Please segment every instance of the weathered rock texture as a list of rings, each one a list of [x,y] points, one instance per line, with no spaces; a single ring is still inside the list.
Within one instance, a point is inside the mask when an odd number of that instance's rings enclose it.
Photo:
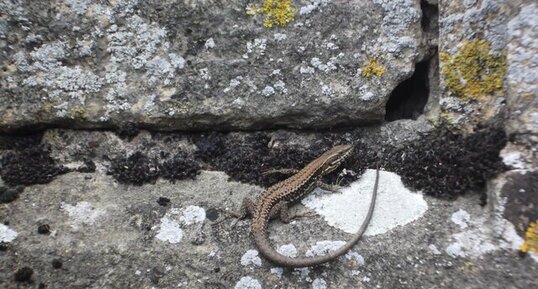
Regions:
[[[295,1],[291,4],[295,11],[292,21],[283,26],[266,27],[267,13],[255,9],[253,5],[262,3],[242,1],[142,1],[134,0],[102,1],[70,1],[0,1],[0,39],[2,70],[0,102],[0,129],[5,130],[38,124],[74,127],[111,127],[127,121],[159,129],[235,129],[273,127],[317,128],[345,124],[371,123],[383,120],[387,99],[396,85],[411,75],[415,64],[428,53],[421,26],[421,12],[419,0],[381,1]]]

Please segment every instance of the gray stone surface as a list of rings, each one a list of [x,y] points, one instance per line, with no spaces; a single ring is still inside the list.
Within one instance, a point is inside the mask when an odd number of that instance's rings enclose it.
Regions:
[[[35,287],[42,283],[51,288],[532,288],[538,279],[536,256],[518,257],[517,249],[521,243],[520,215],[512,213],[523,208],[516,202],[506,201],[505,196],[533,186],[518,179],[506,185],[502,177],[490,186],[489,191],[500,193],[482,208],[477,194],[469,194],[454,201],[442,200],[420,195],[400,201],[402,184],[391,181],[386,171],[382,173],[380,196],[372,227],[395,222],[401,225],[374,229],[345,257],[321,267],[296,270],[281,270],[258,255],[249,234],[249,221],[240,221],[234,227],[228,213],[236,210],[245,196],[253,197],[262,191],[261,187],[233,182],[222,172],[204,171],[194,180],[171,182],[159,178],[155,183],[136,186],[121,184],[107,174],[110,158],[127,153],[142,151],[150,156],[158,156],[162,150],[172,153],[195,150],[188,137],[142,132],[129,141],[121,139],[111,132],[56,130],[45,131],[43,142],[51,148],[51,155],[62,164],[73,168],[80,167],[82,157],[89,157],[96,162],[96,173],[73,172],[56,177],[50,184],[27,186],[16,201],[0,205],[0,238],[3,243],[0,253],[0,288]],[[275,220],[270,227],[271,242],[277,247],[292,244],[301,256],[319,242],[330,247],[333,242],[347,240],[350,235],[328,224],[324,216],[296,220],[287,226]],[[361,136],[374,149],[378,142],[387,139],[395,143],[415,138],[418,132],[432,129],[416,121],[400,121],[378,128],[363,129]],[[272,132],[272,145],[279,146],[284,144],[307,147],[319,139],[320,135],[285,131]],[[15,282],[15,272],[24,267],[33,268],[32,283]],[[347,219],[348,223],[360,218],[344,207],[348,202],[329,214]],[[367,174],[367,191],[354,201],[364,206],[369,200],[373,173]],[[420,200],[420,206],[427,204],[426,212],[409,216],[414,200]],[[50,234],[38,234],[38,227],[44,224],[50,225]],[[171,202],[164,206],[158,204],[159,197],[169,198]],[[301,212],[313,212],[302,205],[293,208]],[[242,139],[250,133],[233,133],[234,138]],[[401,221],[401,215],[406,215],[406,221]]]
[[[89,128],[117,126],[127,121],[136,122],[158,129],[213,129],[281,127],[307,128],[376,122],[383,119],[385,104],[392,89],[413,72],[414,66],[427,52],[420,25],[421,13],[419,1],[411,0],[387,1],[293,1],[296,18],[285,27],[266,28],[263,24],[264,15],[247,16],[248,1],[147,1],[129,0],[107,1],[4,1],[0,2],[0,37],[1,59],[0,130],[6,130],[39,124]],[[360,72],[370,59],[376,59],[384,69],[383,75],[364,77]]]
[[[383,234],[367,237],[353,249],[355,255],[315,269],[287,270],[281,271],[262,258],[246,255],[247,251],[256,249],[249,236],[248,221],[242,221],[232,228],[230,219],[220,222],[225,214],[239,205],[242,197],[257,194],[261,188],[227,181],[226,175],[218,172],[204,172],[194,181],[184,181],[174,184],[159,180],[156,184],[137,187],[119,185],[111,178],[100,173],[92,174],[73,173],[61,176],[50,184],[27,187],[20,199],[2,208],[1,219],[18,234],[6,251],[0,253],[0,283],[3,288],[15,287],[13,273],[25,265],[35,270],[32,279],[35,284],[44,283],[50,288],[347,288],[531,288],[538,278],[537,263],[530,258],[520,259],[515,250],[498,245],[501,240],[488,229],[491,224],[479,220],[489,217],[488,210],[481,209],[477,197],[464,197],[454,202],[425,198],[430,209],[416,221],[393,229]],[[310,218],[287,225],[275,221],[271,227],[271,238],[276,246],[293,243],[301,255],[316,241],[331,240],[346,240],[350,236],[331,227],[318,218]],[[450,221],[460,208],[470,215],[469,228],[463,229],[460,222]],[[193,209],[190,215],[185,213],[190,205],[205,209],[205,219],[193,219],[184,216],[198,216]],[[51,225],[51,235],[37,234],[37,226],[43,223]],[[157,204],[158,197],[168,197],[172,201],[165,208]],[[62,268],[56,269],[51,265],[54,259],[62,260]],[[453,249],[463,245],[469,256]],[[241,284],[260,284],[253,287],[241,287]],[[465,243],[465,237],[470,237],[471,243]]]

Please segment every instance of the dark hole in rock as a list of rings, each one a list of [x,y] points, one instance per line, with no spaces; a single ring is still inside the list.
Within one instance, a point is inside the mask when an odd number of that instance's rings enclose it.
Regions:
[[[433,4],[428,3],[428,1],[422,0],[421,3],[422,16],[421,21],[421,26],[424,31],[436,31],[438,28],[438,6]]]
[[[63,264],[61,260],[59,259],[53,259],[52,262],[52,267],[56,269],[58,269],[62,268]]]
[[[157,203],[161,206],[166,206],[170,203],[170,199],[165,197],[159,197],[157,201]]]
[[[41,224],[39,225],[37,230],[39,234],[43,234],[46,235],[50,234],[50,225],[46,224]]]
[[[390,122],[401,119],[417,119],[423,112],[429,96],[429,85],[428,72],[430,64],[430,59],[417,63],[413,75],[408,79],[399,84],[392,92],[387,103],[386,108],[385,120]]]

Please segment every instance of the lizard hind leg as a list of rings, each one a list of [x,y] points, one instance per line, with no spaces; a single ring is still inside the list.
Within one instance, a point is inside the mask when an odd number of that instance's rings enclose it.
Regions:
[[[255,211],[255,203],[250,199],[251,198],[245,197],[242,202],[241,206],[238,212],[234,212],[230,214],[239,220],[241,220],[253,215]]]
[[[301,213],[291,214],[289,211],[289,203],[285,201],[282,201],[278,203],[270,210],[269,217],[271,219],[279,218],[282,222],[287,224],[288,223],[297,218],[307,217],[311,217],[316,215],[315,214],[309,213]]]
[[[254,215],[255,209],[255,204],[250,198],[246,197],[245,197],[242,202],[241,206],[238,212],[231,212],[230,214],[231,216],[236,218],[236,219],[232,221],[231,226],[232,228],[241,220]]]

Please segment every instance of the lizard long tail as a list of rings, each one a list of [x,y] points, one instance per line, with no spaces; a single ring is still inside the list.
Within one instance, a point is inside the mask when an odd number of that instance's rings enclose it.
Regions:
[[[293,267],[291,268],[314,266],[330,261],[344,254],[354,246],[360,239],[368,226],[372,216],[375,205],[377,195],[379,178],[379,169],[377,169],[375,182],[369,209],[365,219],[357,233],[353,237],[353,238],[340,248],[325,255],[317,257],[299,258],[293,258],[285,256],[277,252],[270,244],[267,234],[255,234],[254,239],[259,249],[260,253],[272,262],[285,267]]]

